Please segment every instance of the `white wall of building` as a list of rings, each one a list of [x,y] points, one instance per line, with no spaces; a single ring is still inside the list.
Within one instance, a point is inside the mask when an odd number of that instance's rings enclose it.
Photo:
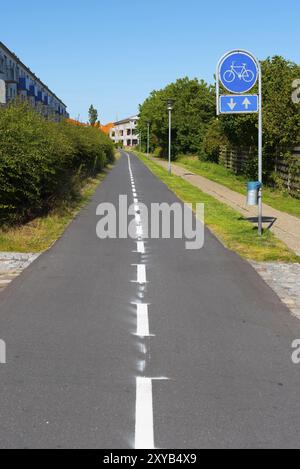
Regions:
[[[139,145],[139,137],[137,134],[137,126],[138,116],[134,116],[127,119],[122,120],[114,123],[114,127],[111,128],[109,134],[110,138],[116,143],[120,143],[125,147],[134,147]]]

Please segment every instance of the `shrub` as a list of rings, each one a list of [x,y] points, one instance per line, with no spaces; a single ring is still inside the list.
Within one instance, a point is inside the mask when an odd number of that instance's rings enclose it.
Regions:
[[[203,144],[203,151],[206,156],[207,160],[218,163],[219,159],[220,149],[222,145],[228,144],[227,138],[223,135],[221,126],[220,125],[220,121],[217,119],[212,121],[208,128],[204,137]]]
[[[17,102],[0,109],[0,223],[21,221],[34,215],[49,210],[61,200],[74,195],[75,183],[76,178],[81,180],[101,170],[107,162],[112,162],[114,153],[112,145],[107,137],[96,128],[76,126],[70,123],[57,123],[46,120],[38,114],[27,104]]]

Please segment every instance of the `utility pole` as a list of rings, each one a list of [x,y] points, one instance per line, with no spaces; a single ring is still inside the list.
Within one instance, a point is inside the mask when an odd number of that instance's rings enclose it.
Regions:
[[[151,124],[148,120],[147,125],[147,157],[149,157],[150,151],[150,126]]]
[[[168,99],[167,104],[167,109],[169,113],[169,136],[168,155],[168,166],[169,174],[173,173],[172,172],[171,159],[171,154],[172,136],[172,113],[174,101],[173,99]]]

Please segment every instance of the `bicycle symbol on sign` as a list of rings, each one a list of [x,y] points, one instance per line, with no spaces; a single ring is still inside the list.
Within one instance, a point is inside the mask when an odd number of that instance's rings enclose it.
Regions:
[[[230,69],[225,72],[223,78],[224,76],[224,81],[228,83],[232,83],[236,78],[247,83],[249,83],[253,81],[255,77],[254,72],[246,68],[246,63],[245,63],[241,65],[235,65],[235,62],[232,62]]]

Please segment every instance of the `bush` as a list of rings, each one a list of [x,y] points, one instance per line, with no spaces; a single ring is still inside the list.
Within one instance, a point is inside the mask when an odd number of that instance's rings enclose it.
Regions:
[[[107,136],[98,130],[90,127],[76,126],[68,122],[58,123],[46,120],[38,114],[27,104],[17,102],[0,109],[0,223],[15,222],[22,221],[42,212],[49,210],[61,200],[75,195],[75,180],[81,180],[101,170],[107,162],[112,162],[114,153],[112,145]]]
[[[211,122],[208,128],[204,137],[203,144],[203,152],[206,156],[206,160],[211,161],[217,163],[219,162],[219,158],[220,150],[221,146],[228,144],[228,140],[226,138],[223,134],[222,129],[220,125],[220,120],[216,119]]]

